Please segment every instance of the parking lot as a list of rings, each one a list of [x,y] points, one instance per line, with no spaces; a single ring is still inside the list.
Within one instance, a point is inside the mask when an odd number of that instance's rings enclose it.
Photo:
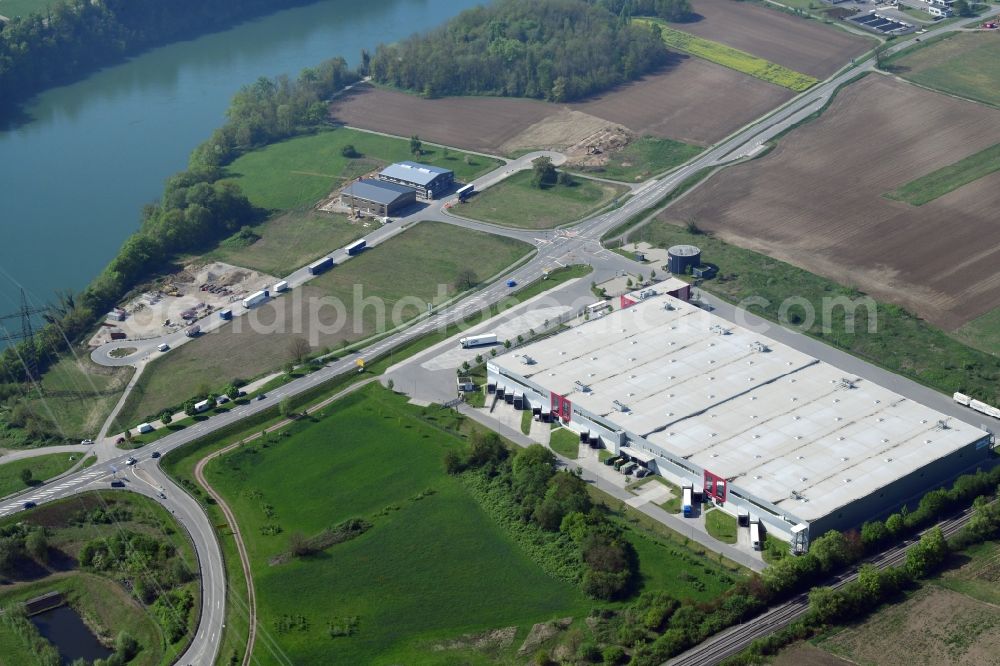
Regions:
[[[907,17],[908,23],[896,17],[903,16],[894,10],[880,8],[869,13],[853,17],[848,20],[876,33],[887,35],[898,35],[907,34],[916,30],[915,22]]]

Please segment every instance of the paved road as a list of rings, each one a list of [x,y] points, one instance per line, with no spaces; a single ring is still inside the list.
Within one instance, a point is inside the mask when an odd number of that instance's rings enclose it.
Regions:
[[[727,164],[755,153],[763,144],[820,109],[838,87],[861,72],[873,70],[874,64],[871,59],[814,87],[756,123],[737,132],[663,178],[637,189],[632,197],[619,208],[585,220],[568,231],[530,232],[504,232],[531,240],[539,250],[534,258],[499,282],[480,291],[476,295],[362,350],[357,356],[372,358],[449,322],[459,321],[506,297],[510,292],[503,284],[508,277],[523,285],[541,276],[545,268],[604,257],[609,265],[625,260],[601,248],[600,237],[635,214],[655,204],[688,177],[702,169]],[[166,489],[167,503],[191,535],[202,566],[202,582],[205,592],[203,611],[195,641],[180,663],[209,664],[214,660],[225,616],[224,578],[219,547],[207,519],[193,500],[149,464],[154,479]],[[166,453],[273,405],[285,397],[294,396],[336,376],[355,371],[354,357],[348,357],[272,391],[266,400],[255,401],[168,436],[142,449],[143,458],[154,452]],[[109,454],[99,465],[63,478],[59,483],[26,493],[0,506],[0,517],[17,511],[24,500],[39,502],[54,500],[106,484],[112,465],[122,469],[128,454]],[[161,341],[174,345],[187,342],[182,331],[167,337],[126,345],[141,347],[133,356],[116,360],[107,355],[114,346],[108,344],[94,352],[94,361],[107,365],[129,364],[150,354]],[[374,245],[400,232],[400,225],[388,225],[369,234],[369,244]],[[310,277],[303,268],[287,278],[291,288],[302,284]],[[482,227],[449,215],[448,222],[472,228]],[[421,219],[440,212],[441,201],[421,213]],[[929,31],[928,35],[960,29],[956,26]],[[200,323],[206,331],[222,323],[205,321]],[[335,261],[347,260],[342,250],[334,254]],[[909,45],[902,44],[889,50],[892,52]],[[235,304],[234,317],[242,305]]]

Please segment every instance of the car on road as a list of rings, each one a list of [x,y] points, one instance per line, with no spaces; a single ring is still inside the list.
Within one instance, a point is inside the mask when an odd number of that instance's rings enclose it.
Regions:
[[[94,440],[92,439],[85,439],[81,441],[81,445],[92,445],[94,444]]]
[[[170,350],[170,348],[169,344],[163,343],[162,343],[156,348],[161,352],[165,352]]]
[[[151,458],[155,459],[160,457],[161,455],[162,454],[158,451],[154,451],[151,455]]]
[[[30,509],[34,508],[37,506],[35,502],[31,501],[27,501],[23,503],[23,509],[27,510]]]
[[[161,492],[158,493],[158,497],[161,499],[166,499],[166,497],[165,493],[161,491]]]
[[[516,280],[510,279],[509,278],[506,282],[506,286],[509,288],[514,288],[517,284]]]
[[[266,394],[262,393],[255,398],[259,401],[266,399]]]
[[[110,484],[112,488],[121,488],[125,487],[125,485],[124,481],[120,479],[118,479],[111,481],[111,484]]]
[[[136,464],[137,460],[133,457],[129,457],[126,462],[126,464],[131,466]]]

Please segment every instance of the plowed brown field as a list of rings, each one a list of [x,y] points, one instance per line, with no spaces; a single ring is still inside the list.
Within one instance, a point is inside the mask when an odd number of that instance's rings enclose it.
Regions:
[[[638,134],[647,134],[704,146],[722,138],[791,98],[793,93],[785,88],[767,83],[724,67],[691,56],[678,56],[676,64],[666,71],[620,87],[587,101],[570,105],[574,109],[626,126]]]
[[[497,154],[500,146],[530,126],[559,112],[560,106],[539,101],[517,98],[471,97],[455,97],[430,100],[406,93],[365,85],[361,85],[331,104],[330,113],[333,119],[353,127],[403,136],[419,135],[423,140],[469,150]]]
[[[883,198],[885,192],[1000,141],[1000,111],[944,96],[881,75],[871,75],[843,90],[819,119],[798,128],[782,139],[775,150],[763,158],[725,170],[663,213],[661,218],[670,222],[691,221],[735,244],[760,251],[902,306],[949,330],[1000,305],[1000,225],[995,222],[1000,201],[1000,172],[980,179],[918,208]]]
[[[693,9],[700,19],[672,25],[676,28],[704,38],[720,42],[794,70],[822,79],[849,63],[850,59],[872,48],[877,43],[873,39],[850,34],[836,28],[793,16],[750,3],[727,0],[695,0]]]

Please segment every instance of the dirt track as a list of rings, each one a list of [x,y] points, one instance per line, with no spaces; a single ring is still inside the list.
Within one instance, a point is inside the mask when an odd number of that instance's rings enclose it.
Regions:
[[[754,4],[729,0],[695,0],[692,7],[700,19],[689,22],[672,24],[677,28],[704,38],[720,42],[800,72],[819,78],[825,78],[849,62],[850,58],[873,48],[875,40],[853,35],[831,26],[825,26],[818,22],[799,18]]]
[[[821,118],[788,134],[771,154],[749,164],[728,169],[666,211],[663,217],[671,221],[694,219],[698,225],[737,245],[757,250],[901,305],[945,329],[952,329],[1000,305],[1000,227],[995,220],[1000,198],[1000,173],[995,173],[920,207],[884,199],[882,193],[1000,141],[1000,111],[940,95],[879,75],[871,75],[842,91]]]

